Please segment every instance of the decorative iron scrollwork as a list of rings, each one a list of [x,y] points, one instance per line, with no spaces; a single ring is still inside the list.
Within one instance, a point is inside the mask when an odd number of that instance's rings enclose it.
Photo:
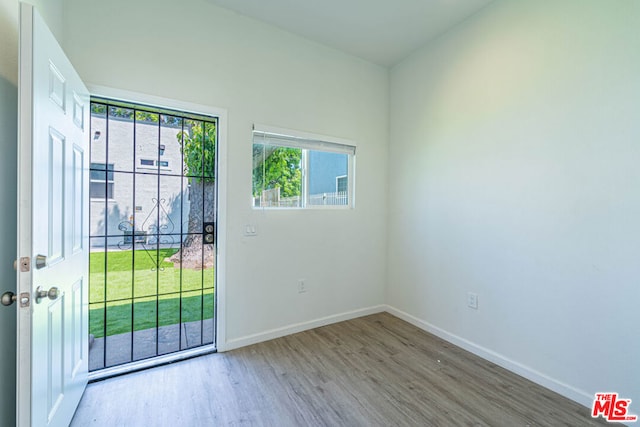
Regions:
[[[157,254],[157,249],[162,248],[173,249],[178,243],[172,234],[175,229],[175,225],[168,212],[163,204],[167,203],[165,199],[152,198],[153,207],[143,222],[140,229],[136,229],[135,220],[126,220],[119,223],[118,229],[123,232],[123,239],[117,245],[119,249],[124,250],[132,249],[140,246],[151,260],[154,266],[150,271],[164,271],[164,267],[161,267],[162,260],[158,259]]]

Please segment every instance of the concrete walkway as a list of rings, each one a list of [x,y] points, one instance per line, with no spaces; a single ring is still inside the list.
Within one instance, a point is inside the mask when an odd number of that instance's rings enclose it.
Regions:
[[[105,360],[105,338],[97,338],[90,342],[89,355],[89,370],[92,371],[121,364],[166,354],[199,346],[213,343],[213,319],[207,319],[202,322],[198,321],[172,325],[138,331],[108,336],[106,338],[106,364]]]

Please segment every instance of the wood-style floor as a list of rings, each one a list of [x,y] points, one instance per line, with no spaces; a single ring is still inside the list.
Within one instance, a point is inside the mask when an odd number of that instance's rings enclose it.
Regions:
[[[124,376],[90,384],[72,422],[72,426],[235,426],[243,425],[274,426],[584,426],[607,424],[601,420],[592,420],[588,409],[469,353],[388,314],[383,313],[327,326],[224,353],[213,354]]]

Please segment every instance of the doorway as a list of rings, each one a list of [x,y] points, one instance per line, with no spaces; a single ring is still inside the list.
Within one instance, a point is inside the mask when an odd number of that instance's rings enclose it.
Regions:
[[[216,117],[103,98],[91,98],[91,147],[89,195],[90,241],[89,272],[89,370],[93,378],[125,372],[143,362],[147,366],[178,358],[213,351],[216,347],[216,296],[217,154],[219,121]]]

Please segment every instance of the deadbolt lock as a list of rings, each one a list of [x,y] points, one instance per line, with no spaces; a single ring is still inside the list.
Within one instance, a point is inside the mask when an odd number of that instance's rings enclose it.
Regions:
[[[205,222],[203,225],[203,240],[205,244],[211,244],[215,243],[215,223],[213,222]]]
[[[39,255],[36,256],[36,267],[37,269],[41,269],[47,266],[47,257],[44,255],[39,254]]]

